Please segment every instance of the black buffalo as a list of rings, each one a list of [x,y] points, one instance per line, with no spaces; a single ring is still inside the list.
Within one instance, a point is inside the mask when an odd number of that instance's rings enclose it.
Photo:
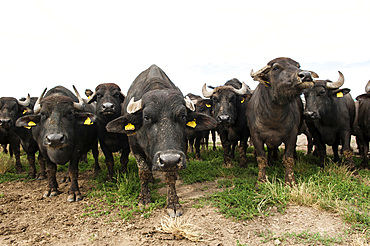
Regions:
[[[304,111],[304,114],[308,128],[313,137],[320,159],[320,164],[323,165],[326,154],[326,145],[332,146],[334,157],[334,161],[339,161],[338,147],[341,143],[342,145],[343,154],[348,164],[353,171],[354,167],[354,163],[352,157],[353,153],[350,146],[352,125],[353,125],[355,117],[355,105],[354,101],[349,93],[350,89],[344,88],[340,88],[344,83],[344,75],[339,71],[339,79],[335,82],[328,80],[317,80],[314,87],[305,90],[304,94],[306,103]]]
[[[212,134],[213,146],[213,150],[215,150],[215,144],[216,138],[214,129],[210,130],[201,131],[197,131],[194,129],[190,128],[186,128],[186,136],[188,143],[189,148],[190,146],[190,152],[194,152],[194,146],[195,148],[195,156],[196,158],[200,158],[200,147],[202,143],[202,141],[204,141],[204,145],[207,150],[208,148],[209,137],[210,131]],[[185,96],[189,97],[195,106],[195,112],[206,114],[210,116],[211,116],[212,106],[212,100],[208,99],[205,99],[197,95],[195,95],[191,93],[190,93]]]
[[[78,183],[78,163],[81,155],[87,153],[96,142],[97,138],[96,130],[93,124],[96,119],[95,115],[91,113],[82,111],[85,106],[82,99],[77,97],[69,90],[61,86],[57,86],[50,90],[45,95],[46,89],[39,98],[35,105],[33,114],[27,115],[20,118],[15,122],[18,127],[32,127],[32,133],[47,164],[48,188],[43,197],[59,195],[56,178],[57,164],[65,164],[69,161],[68,170],[69,176],[71,180],[71,184],[67,201],[71,202],[81,200],[82,196],[79,190]]]
[[[94,94],[90,96],[88,103],[90,104],[96,101],[95,108],[95,114],[98,118],[97,122],[98,134],[100,146],[104,154],[107,167],[108,180],[112,180],[114,172],[114,165],[113,152],[122,151],[120,160],[122,172],[126,172],[127,168],[128,158],[130,150],[127,136],[126,134],[106,132],[106,126],[107,124],[121,115],[122,104],[125,98],[119,86],[113,83],[105,83],[97,85]]]
[[[368,156],[370,136],[370,79],[365,87],[365,94],[360,95],[356,97],[357,103],[357,114],[356,125],[357,129],[356,134],[356,138],[362,159],[362,163],[361,164],[363,168],[369,168],[368,160]]]
[[[210,117],[204,114],[196,113],[193,103],[187,99],[185,101],[181,92],[158,66],[153,65],[141,73],[134,81],[130,87],[123,108],[124,112],[122,116],[108,123],[107,128],[108,132],[117,132],[127,134],[129,138],[130,147],[137,161],[141,183],[141,191],[139,197],[140,203],[144,205],[150,203],[151,199],[148,184],[152,179],[152,171],[160,171],[164,172],[165,179],[168,186],[167,199],[167,211],[170,216],[180,216],[183,212],[176,191],[175,186],[178,170],[182,169],[186,167],[185,145],[186,143],[185,128],[189,127],[199,130],[204,130],[216,127],[216,122]]]
[[[212,112],[212,116],[217,120],[217,131],[220,137],[222,146],[224,151],[224,162],[226,166],[230,166],[234,153],[232,146],[236,146],[239,140],[240,142],[240,166],[246,166],[246,151],[248,146],[247,142],[250,135],[249,129],[247,125],[246,114],[245,114],[247,106],[251,93],[250,87],[236,79],[233,79],[226,82],[225,85],[214,88],[212,91],[208,91],[205,83],[202,89],[203,96],[207,98],[211,98],[213,103]]]
[[[285,176],[285,181],[289,186],[295,182],[293,169],[294,163],[294,153],[296,145],[297,135],[302,124],[303,116],[303,106],[300,95],[305,88],[313,86],[314,82],[311,72],[300,69],[299,63],[289,58],[277,58],[271,61],[264,67],[256,72],[251,72],[252,79],[261,82],[256,88],[248,104],[247,111],[247,117],[248,123],[251,133],[251,138],[255,148],[259,170],[258,177],[258,182],[265,182],[267,178],[266,173],[267,159],[264,147],[265,143],[270,151],[277,147],[283,143],[285,144],[285,152],[283,158],[283,163],[286,169]]]
[[[36,177],[35,154],[38,150],[38,146],[36,142],[32,136],[31,130],[24,128],[19,128],[15,126],[16,120],[24,115],[32,112],[33,105],[37,99],[33,98],[31,99],[29,95],[24,101],[11,97],[4,97],[0,98],[0,142],[4,143],[8,142],[11,150],[14,154],[16,160],[15,165],[18,172],[22,170],[22,166],[20,160],[20,143],[23,149],[26,153],[29,164],[29,175],[32,179]],[[40,171],[39,179],[45,179],[45,165],[41,155],[39,155]]]

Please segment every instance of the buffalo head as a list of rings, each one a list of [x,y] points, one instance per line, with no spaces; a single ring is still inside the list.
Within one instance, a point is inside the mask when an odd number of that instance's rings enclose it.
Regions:
[[[304,116],[308,119],[320,119],[322,115],[327,113],[332,110],[330,106],[333,101],[343,97],[350,92],[350,89],[345,88],[339,89],[344,83],[344,78],[343,74],[339,71],[339,79],[335,82],[328,80],[317,80],[314,87],[305,90],[304,93],[305,99],[305,103]]]

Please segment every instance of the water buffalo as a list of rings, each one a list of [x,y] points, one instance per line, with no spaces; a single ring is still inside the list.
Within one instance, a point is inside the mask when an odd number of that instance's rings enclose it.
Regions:
[[[140,204],[145,205],[150,203],[151,199],[148,184],[152,179],[152,171],[160,171],[164,172],[165,179],[168,186],[167,199],[167,211],[170,216],[180,216],[183,212],[176,191],[175,186],[178,170],[182,169],[186,167],[186,157],[184,152],[186,143],[185,128],[190,127],[200,131],[210,129],[215,127],[216,123],[214,119],[204,114],[194,112],[195,108],[190,99],[186,98],[185,101],[181,92],[158,66],[152,65],[146,70],[139,74],[130,87],[123,106],[123,116],[109,122],[106,128],[108,132],[114,132],[123,133],[128,135],[131,149],[137,161],[141,183],[141,191],[139,197]]]
[[[38,150],[38,146],[36,142],[32,136],[31,130],[24,128],[19,128],[15,126],[16,120],[26,114],[32,112],[33,104],[36,100],[31,101],[30,95],[23,101],[12,97],[4,97],[0,98],[0,142],[2,143],[9,142],[11,151],[14,152],[15,158],[16,160],[15,165],[18,172],[22,170],[22,166],[20,160],[20,143],[23,149],[26,153],[29,164],[29,175],[32,179],[36,177],[35,154]],[[39,178],[41,179],[45,178],[45,165],[43,159],[39,154],[40,172]]]
[[[361,167],[365,168],[369,168],[368,160],[368,156],[370,136],[370,79],[364,88],[366,93],[358,96],[356,98],[358,104],[356,110],[357,108],[357,115],[356,126],[357,124],[356,138],[362,159]]]
[[[196,158],[200,158],[200,147],[203,140],[205,146],[207,150],[208,148],[208,144],[210,131],[212,131],[213,148],[215,151],[215,144],[216,138],[214,129],[210,130],[201,131],[197,131],[194,129],[190,128],[186,128],[186,136],[188,143],[189,148],[190,146],[190,152],[194,152],[193,145],[195,148],[195,156]],[[212,104],[212,100],[208,99],[205,99],[197,95],[191,94],[193,93],[188,93],[186,96],[190,98],[190,100],[194,103],[195,107],[195,112],[206,114],[210,116],[211,116]]]
[[[202,92],[204,97],[211,98],[213,102],[212,115],[217,120],[217,131],[220,137],[222,146],[224,151],[224,162],[226,166],[230,166],[233,158],[234,151],[231,147],[237,145],[238,141],[240,141],[240,166],[246,166],[246,151],[248,146],[247,142],[250,135],[249,129],[247,125],[246,114],[245,114],[247,105],[251,94],[252,93],[249,87],[245,83],[241,83],[238,79],[233,79],[226,82],[225,85],[216,87],[212,91],[208,91],[205,83],[203,87]]]
[[[285,184],[292,185],[295,181],[293,169],[294,163],[294,154],[298,132],[302,124],[303,116],[303,106],[300,95],[304,89],[314,85],[314,81],[311,72],[300,69],[299,63],[289,58],[281,57],[271,61],[264,67],[256,72],[251,71],[251,77],[260,83],[256,88],[247,106],[247,120],[251,133],[251,138],[255,148],[259,170],[258,177],[258,182],[265,182],[267,178],[266,173],[267,160],[264,148],[265,143],[270,151],[283,143],[285,144],[285,152],[283,158],[283,163],[286,169],[285,174]]]
[[[95,108],[95,115],[98,116],[97,124],[98,134],[100,146],[104,154],[107,167],[107,175],[109,180],[113,180],[114,170],[114,165],[113,152],[122,151],[120,160],[122,172],[126,172],[127,168],[128,158],[130,150],[127,135],[120,133],[112,133],[106,131],[106,126],[109,122],[118,117],[121,116],[121,106],[125,98],[119,86],[113,83],[105,83],[97,85],[94,94],[90,96],[88,103],[90,104],[96,101]]]
[[[351,130],[355,117],[355,105],[354,101],[349,93],[350,89],[344,88],[340,88],[344,83],[344,75],[339,71],[339,79],[335,82],[328,80],[316,80],[314,87],[305,90],[304,92],[306,104],[304,110],[304,114],[308,128],[313,137],[320,159],[320,164],[323,165],[326,154],[326,145],[332,146],[334,157],[334,161],[339,161],[338,146],[341,142],[344,156],[352,171],[354,168],[354,163],[352,157],[353,153],[350,146],[351,136]]]
[[[97,141],[97,132],[93,124],[96,119],[95,115],[91,113],[83,111],[85,106],[81,97],[77,98],[73,93],[66,88],[61,86],[57,86],[50,90],[45,95],[46,89],[39,98],[35,105],[33,114],[27,115],[20,118],[16,121],[16,126],[21,127],[32,127],[32,133],[34,138],[38,144],[39,148],[47,163],[48,188],[43,197],[51,197],[59,194],[56,178],[57,164],[65,164],[69,161],[68,170],[69,176],[71,180],[71,184],[67,201],[71,202],[81,200],[82,196],[79,190],[78,183],[78,163],[82,154],[86,154]]]

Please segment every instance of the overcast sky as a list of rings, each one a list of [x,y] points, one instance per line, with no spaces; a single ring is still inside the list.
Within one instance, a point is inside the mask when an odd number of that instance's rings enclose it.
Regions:
[[[86,88],[94,89],[100,83],[112,82],[118,84],[125,94],[136,76],[151,65],[155,64],[162,68],[173,82],[181,89],[184,95],[190,92],[201,95],[201,88],[204,83],[215,86],[224,84],[228,79],[237,78],[253,88],[258,84],[249,77],[251,69],[257,70],[263,67],[268,61],[281,56],[289,57],[299,62],[303,69],[315,71],[323,79],[337,80],[339,70],[345,75],[345,87],[350,88],[353,97],[363,93],[366,84],[370,77],[370,28],[370,1],[319,1],[315,0],[305,1],[210,1],[206,0],[170,1],[114,1],[74,0],[53,1],[53,0],[0,1],[0,77],[1,85],[0,96],[22,97],[29,93],[33,96],[39,96],[45,87],[51,88],[57,85],[62,85],[72,90],[73,83],[82,94]]]

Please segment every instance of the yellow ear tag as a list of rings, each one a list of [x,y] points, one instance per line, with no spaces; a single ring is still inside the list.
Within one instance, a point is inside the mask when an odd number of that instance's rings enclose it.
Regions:
[[[187,123],[186,125],[190,127],[195,128],[197,124],[196,125],[196,121],[194,118],[194,120]]]
[[[92,125],[93,123],[89,117],[84,121],[84,125]]]
[[[28,124],[28,126],[24,126],[25,128],[30,129],[31,129],[32,126],[36,126],[36,123],[32,122],[34,121],[29,121]]]
[[[212,106],[210,104],[206,104],[206,107],[209,108]]]
[[[338,92],[337,95],[338,98],[343,97],[343,93],[342,92]]]
[[[241,101],[241,103],[244,103],[245,99],[243,98]]]
[[[29,111],[25,110],[24,109],[23,114],[25,114]]]
[[[135,130],[135,126],[130,123],[129,123],[125,126],[125,130],[131,131],[129,130]]]

